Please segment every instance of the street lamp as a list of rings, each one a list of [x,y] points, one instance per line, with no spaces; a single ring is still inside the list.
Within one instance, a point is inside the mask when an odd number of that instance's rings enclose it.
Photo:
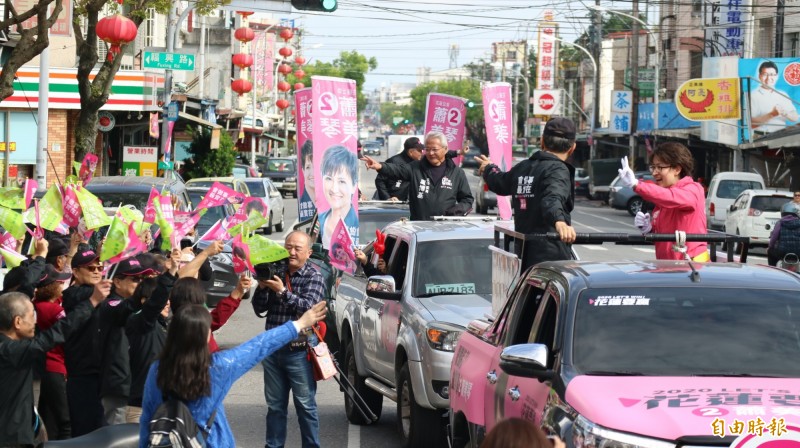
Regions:
[[[637,22],[643,26],[646,32],[652,36],[655,42],[656,50],[655,78],[654,101],[654,137],[658,129],[659,113],[660,76],[661,64],[661,57],[659,47],[659,41],[650,29],[650,26],[642,20],[630,14],[608,9],[602,6],[596,5],[587,5],[588,8],[601,12],[606,12],[626,17]],[[632,62],[638,64],[637,60]]]
[[[558,41],[568,45],[573,46],[583,51],[588,57],[593,66],[594,89],[599,89],[599,74],[596,61],[589,50],[582,46],[550,35],[543,34],[544,39]],[[589,134],[592,140],[590,147],[590,159],[595,158],[596,147],[595,140],[593,135],[595,122],[597,116],[598,106],[597,101],[592,101],[592,107],[590,123]]]

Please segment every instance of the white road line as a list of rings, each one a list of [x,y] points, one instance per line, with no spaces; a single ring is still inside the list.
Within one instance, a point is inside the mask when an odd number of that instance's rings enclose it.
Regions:
[[[580,226],[584,227],[596,232],[600,233],[604,232],[603,231],[594,227],[578,222],[573,219],[572,222],[573,226],[577,225]]]
[[[360,437],[360,432],[361,426],[348,423],[348,437],[347,448],[361,448]]]
[[[634,249],[641,252],[650,253],[655,253],[655,249],[653,248],[641,248],[636,247],[632,248]]]
[[[601,245],[577,245],[582,249],[584,249],[596,251],[607,251],[610,250],[606,248]]]
[[[614,223],[615,224],[621,224],[632,228],[636,228],[634,225],[623,222],[603,216],[585,212],[582,210],[578,212],[582,214],[583,214]],[[574,219],[573,222],[575,222]]]

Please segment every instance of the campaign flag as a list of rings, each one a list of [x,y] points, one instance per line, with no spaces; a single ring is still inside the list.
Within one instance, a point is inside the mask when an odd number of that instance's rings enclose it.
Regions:
[[[195,208],[197,210],[223,205],[227,203],[236,204],[241,204],[244,200],[246,196],[243,193],[237,192],[231,188],[226,186],[219,182],[214,182],[207,193]]]
[[[202,216],[201,212],[195,211],[187,212],[175,211],[175,239],[179,241],[185,237],[198,223]]]
[[[13,209],[20,209],[25,210],[27,207],[24,206],[24,193],[22,189],[18,188],[2,188],[0,191],[0,206],[1,206]]]
[[[329,258],[332,265],[338,269],[351,274],[355,273],[357,267],[355,254],[353,250],[353,242],[345,225],[343,220],[340,219],[335,228],[332,238],[331,246],[329,249]]]
[[[132,205],[128,204],[123,206],[119,208],[118,212],[126,224],[135,224],[137,228],[141,229],[143,224],[143,214],[137,209]]]
[[[6,267],[10,269],[16,267],[20,266],[23,261],[28,258],[15,250],[11,250],[4,247],[0,247],[0,252],[5,262]]]
[[[149,133],[150,137],[155,139],[159,138],[160,133],[159,114],[155,112],[150,113]]]
[[[24,237],[27,228],[23,222],[23,218],[20,213],[5,207],[0,207],[0,225],[17,239]]]
[[[268,205],[260,198],[250,197],[245,199],[238,212],[228,220],[227,232],[232,236],[241,233],[247,228],[247,232],[256,230],[268,222]]]
[[[160,196],[156,202],[155,200],[156,212],[156,223],[158,224],[162,239],[161,251],[170,252],[174,245],[173,237],[174,229],[174,211],[170,196]]]
[[[79,179],[83,182],[83,186],[89,183],[96,169],[99,160],[97,156],[90,153],[91,154],[86,154],[77,172]]]
[[[482,89],[482,94],[485,124],[490,160],[504,172],[509,170],[512,165],[512,140],[511,135],[513,131],[512,117],[511,84],[502,82],[483,84]],[[498,214],[501,219],[506,220],[510,219],[512,215],[510,200],[508,196],[498,196],[497,200]]]
[[[8,232],[4,232],[0,237],[0,246],[8,250],[16,250],[17,245],[17,241],[12,234]]]
[[[39,215],[40,219],[38,225],[47,230],[54,231],[59,227],[64,217],[62,201],[62,194],[57,184],[53,184],[44,196],[39,202]],[[36,212],[33,207],[23,213],[24,222],[29,223],[37,223]]]
[[[107,261],[112,257],[117,255],[123,252],[128,242],[128,226],[121,217],[119,209],[115,214],[105,236],[105,240],[102,246],[99,256],[101,262]]]
[[[93,194],[86,189],[81,187],[74,190],[83,214],[87,229],[96,229],[110,224],[111,219],[106,213],[100,200]],[[47,228],[44,222],[42,222],[42,227]]]
[[[248,270],[255,274],[255,270],[250,260],[250,248],[243,242],[241,233],[234,238],[232,245],[234,271],[236,274],[240,274]]]
[[[357,148],[358,119],[355,80],[318,76],[312,76],[312,99],[313,109],[312,120],[313,164],[316,196],[316,206],[318,214],[323,247],[329,247],[334,229],[339,220],[343,219],[352,239],[358,241],[358,171]],[[322,166],[328,167],[329,172],[323,172]]]
[[[70,227],[77,227],[79,223],[81,215],[81,208],[74,190],[81,187],[74,184],[65,184],[63,188],[62,206],[63,216],[62,222],[63,222]],[[40,206],[40,211],[43,207],[43,200]]]
[[[120,253],[112,257],[108,261],[112,264],[118,263],[125,259],[138,255],[147,251],[147,246],[139,237],[136,232],[136,226],[133,222],[128,225],[128,231],[127,246]]]
[[[33,179],[26,179],[24,186],[24,209],[27,209],[29,207],[30,203],[33,198],[38,187],[38,182]]]
[[[446,136],[448,144],[447,145],[448,150],[452,150],[461,151],[463,147],[465,134],[466,110],[466,99],[460,97],[432,92],[427,96],[424,132],[426,134],[433,131],[441,132]],[[459,156],[454,159],[455,165],[460,165],[463,157]]]
[[[158,191],[152,186],[145,209],[143,222],[146,223],[151,224],[155,223],[156,215],[155,209],[154,200],[158,200],[160,196]]]
[[[309,153],[308,149],[304,150],[304,146],[313,147],[312,133],[313,125],[312,121],[313,101],[311,88],[305,88],[295,91],[295,97],[296,125],[297,131],[296,135],[297,143],[296,153],[298,157],[298,219],[304,221],[311,218],[316,210],[313,162],[313,148]],[[309,184],[305,183],[307,177]]]
[[[224,239],[227,235],[226,229],[223,225],[223,220],[218,220],[215,224],[210,227],[209,230],[200,237],[199,241],[215,241]]]
[[[250,249],[250,260],[253,266],[265,263],[275,262],[288,257],[289,255],[288,251],[282,245],[263,236],[259,235],[251,235],[246,242]]]

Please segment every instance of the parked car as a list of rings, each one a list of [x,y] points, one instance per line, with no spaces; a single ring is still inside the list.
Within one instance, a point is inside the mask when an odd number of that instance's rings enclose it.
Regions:
[[[257,168],[254,168],[249,165],[239,164],[234,164],[232,171],[232,177],[237,178],[260,178],[261,176]]]
[[[159,193],[168,192],[177,199],[179,211],[191,211],[191,202],[186,192],[186,185],[180,180],[176,178],[163,178],[144,176],[101,176],[92,178],[85,188],[99,198],[108,215],[113,215],[120,205],[132,205],[141,211],[145,210],[151,190],[155,188]]]
[[[399,203],[394,203],[386,201],[364,201],[359,203],[359,240],[357,244],[364,246],[375,239],[375,231],[383,229],[386,225],[404,218],[409,219],[410,215],[408,203],[403,202]]]
[[[468,153],[463,156],[461,164],[461,168],[476,168],[480,165],[474,159],[474,157],[480,156],[481,152],[480,148],[474,145],[470,145]]]
[[[238,276],[234,271],[233,265],[232,250],[231,245],[225,244],[223,252],[209,258],[209,262],[212,269],[212,278],[206,281],[202,281],[202,285],[206,293],[206,306],[213,307],[217,305],[219,301],[228,296],[233,290],[238,282]],[[199,250],[203,250],[211,243],[207,241],[199,241],[196,247]]]
[[[343,274],[335,295],[334,306],[337,332],[344,351],[343,370],[373,413],[380,417],[384,396],[397,403],[398,426],[402,447],[446,446],[445,434],[446,414],[449,402],[449,371],[455,343],[469,321],[490,311],[489,295],[492,287],[490,272],[492,258],[488,247],[492,240],[492,227],[487,223],[473,220],[449,221],[401,221],[388,225],[384,230],[386,237],[384,258],[388,260],[388,275],[367,278],[360,269],[355,275]],[[356,410],[349,398],[345,397],[345,410],[348,420],[355,424],[368,424]],[[372,246],[364,249],[368,257],[372,256]]]
[[[705,203],[706,209],[707,225],[709,229],[718,230],[724,230],[728,210],[742,191],[749,189],[765,189],[765,183],[762,176],[756,173],[740,172],[720,172],[713,176],[710,182]]]
[[[476,212],[480,214],[488,214],[489,209],[497,207],[497,196],[494,192],[490,191],[482,176],[479,176],[478,193],[475,198],[475,204]]]
[[[293,155],[292,157],[274,158],[270,158],[267,164],[267,169],[263,176],[269,178],[282,194],[291,194],[292,198],[297,198],[297,159]]]
[[[713,435],[712,419],[725,428],[738,422],[777,421],[791,408],[785,394],[800,387],[800,278],[796,274],[765,266],[752,266],[736,263],[700,263],[649,260],[612,262],[550,262],[538,264],[522,275],[500,311],[492,320],[473,320],[457,342],[450,380],[450,446],[454,448],[477,447],[499,421],[514,417],[529,420],[549,434],[559,436],[571,447],[693,447],[729,446],[737,436]],[[751,446],[769,446],[758,439]],[[746,413],[754,406],[758,414]]]
[[[786,203],[793,199],[792,193],[787,191],[771,190],[759,190],[744,190],[735,200],[733,204],[729,207],[725,222],[725,232],[749,237],[751,246],[758,245],[768,245],[770,233],[775,224],[781,217],[780,209]]]
[[[654,204],[646,202],[630,187],[622,186],[618,177],[612,181],[609,191],[609,204],[612,208],[627,210],[630,215],[634,216],[640,211],[648,212],[654,208]],[[642,182],[654,182],[654,178],[649,171],[641,171],[635,173],[636,178]]]
[[[576,168],[575,179],[575,196],[589,196],[589,188],[590,178],[587,171],[583,168]]]
[[[197,236],[201,236],[205,233],[218,221],[233,215],[236,211],[234,205],[230,204],[216,207],[210,207],[201,217],[196,226]],[[187,193],[191,201],[193,209],[197,206],[209,190],[207,187],[198,187],[190,185],[187,189]]]
[[[272,234],[273,228],[280,232],[284,231],[284,204],[282,195],[269,178],[259,178],[257,179],[251,178],[245,180],[251,196],[260,198],[266,202],[269,210],[268,223],[261,227],[265,234]]]
[[[372,156],[372,155],[379,156],[381,153],[383,147],[379,142],[375,141],[369,141],[362,144],[362,154]]]
[[[245,195],[246,196],[250,196],[250,192],[244,179],[232,177],[211,177],[207,178],[198,178],[189,180],[186,184],[187,188],[201,187],[208,189],[216,182],[218,182],[225,186]],[[236,204],[235,207],[238,211],[239,204]]]

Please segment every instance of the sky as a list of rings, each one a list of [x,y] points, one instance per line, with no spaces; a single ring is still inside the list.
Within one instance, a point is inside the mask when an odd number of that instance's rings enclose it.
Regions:
[[[333,13],[294,12],[291,17],[297,18],[295,25],[305,28],[304,56],[312,62],[317,59],[329,63],[343,51],[355,50],[369,57],[376,57],[378,68],[366,76],[365,88],[370,90],[396,82],[416,83],[417,67],[428,66],[434,71],[450,68],[449,47],[454,44],[459,46],[458,65],[462,65],[481,57],[489,59],[492,42],[524,40],[536,40],[536,26],[548,8],[554,11],[556,21],[560,23],[560,36],[572,41],[589,25],[587,1],[537,0],[339,0],[338,10]],[[629,8],[630,2],[618,1],[610,7]]]

